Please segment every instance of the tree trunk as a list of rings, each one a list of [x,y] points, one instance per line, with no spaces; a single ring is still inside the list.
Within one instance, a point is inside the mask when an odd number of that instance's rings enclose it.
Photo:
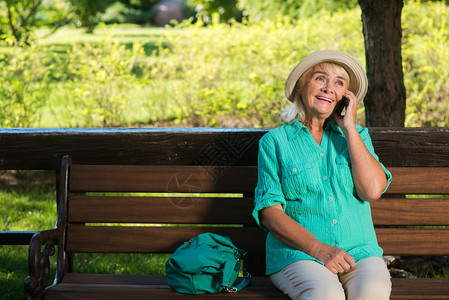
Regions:
[[[368,90],[365,100],[365,106],[366,126],[371,127],[403,127],[405,119],[406,93],[403,78],[401,47],[402,28],[401,27],[401,13],[403,5],[403,0],[358,0],[362,13],[363,29],[365,44],[366,65],[368,81]]]

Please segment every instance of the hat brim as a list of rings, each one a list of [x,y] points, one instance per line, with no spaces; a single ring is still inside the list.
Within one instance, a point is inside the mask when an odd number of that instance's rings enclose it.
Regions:
[[[355,95],[359,102],[363,101],[367,91],[368,83],[367,77],[365,71],[359,62],[349,54],[335,50],[321,50],[319,51],[313,52],[300,61],[294,68],[289,75],[285,83],[285,94],[289,101],[294,102],[293,92],[297,81],[307,70],[320,63],[329,62],[335,63],[341,65],[349,73],[350,81],[348,88]]]

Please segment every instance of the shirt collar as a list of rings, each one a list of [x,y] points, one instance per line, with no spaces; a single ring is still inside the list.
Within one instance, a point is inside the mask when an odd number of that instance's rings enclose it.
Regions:
[[[286,135],[287,133],[288,140],[292,140],[295,136],[301,132],[308,132],[308,130],[306,126],[305,126],[300,122],[296,119],[295,119],[286,124]],[[344,135],[343,131],[341,129],[332,118],[331,118],[328,123],[326,129],[327,131],[330,127],[330,129],[342,135]]]
[[[329,123],[328,124],[332,130],[333,130],[341,135],[344,135],[343,131],[341,129],[337,124],[333,118],[329,121]]]
[[[304,131],[305,132],[307,131],[307,127],[305,126],[300,122],[296,119],[293,120],[285,124],[285,128],[288,140],[290,141],[291,140],[300,132]]]

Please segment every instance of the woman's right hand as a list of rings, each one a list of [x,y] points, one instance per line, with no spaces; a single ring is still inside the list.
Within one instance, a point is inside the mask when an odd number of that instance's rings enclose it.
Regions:
[[[332,273],[337,274],[347,272],[355,267],[355,262],[354,258],[345,251],[341,249],[323,243],[322,242],[316,251],[312,256],[323,262],[325,267],[329,269]]]
[[[352,256],[343,250],[320,242],[312,233],[285,214],[281,205],[275,205],[263,209],[259,214],[260,214],[261,223],[278,239],[291,247],[302,251],[324,263],[324,264],[331,272],[335,274],[347,272],[355,266],[355,262]]]

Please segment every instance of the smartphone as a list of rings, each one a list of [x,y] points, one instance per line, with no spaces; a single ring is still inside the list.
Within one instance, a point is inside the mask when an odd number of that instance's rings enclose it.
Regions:
[[[345,97],[343,97],[337,104],[334,110],[334,113],[340,116],[345,116],[342,114],[344,108],[346,108],[349,104],[349,99]]]

